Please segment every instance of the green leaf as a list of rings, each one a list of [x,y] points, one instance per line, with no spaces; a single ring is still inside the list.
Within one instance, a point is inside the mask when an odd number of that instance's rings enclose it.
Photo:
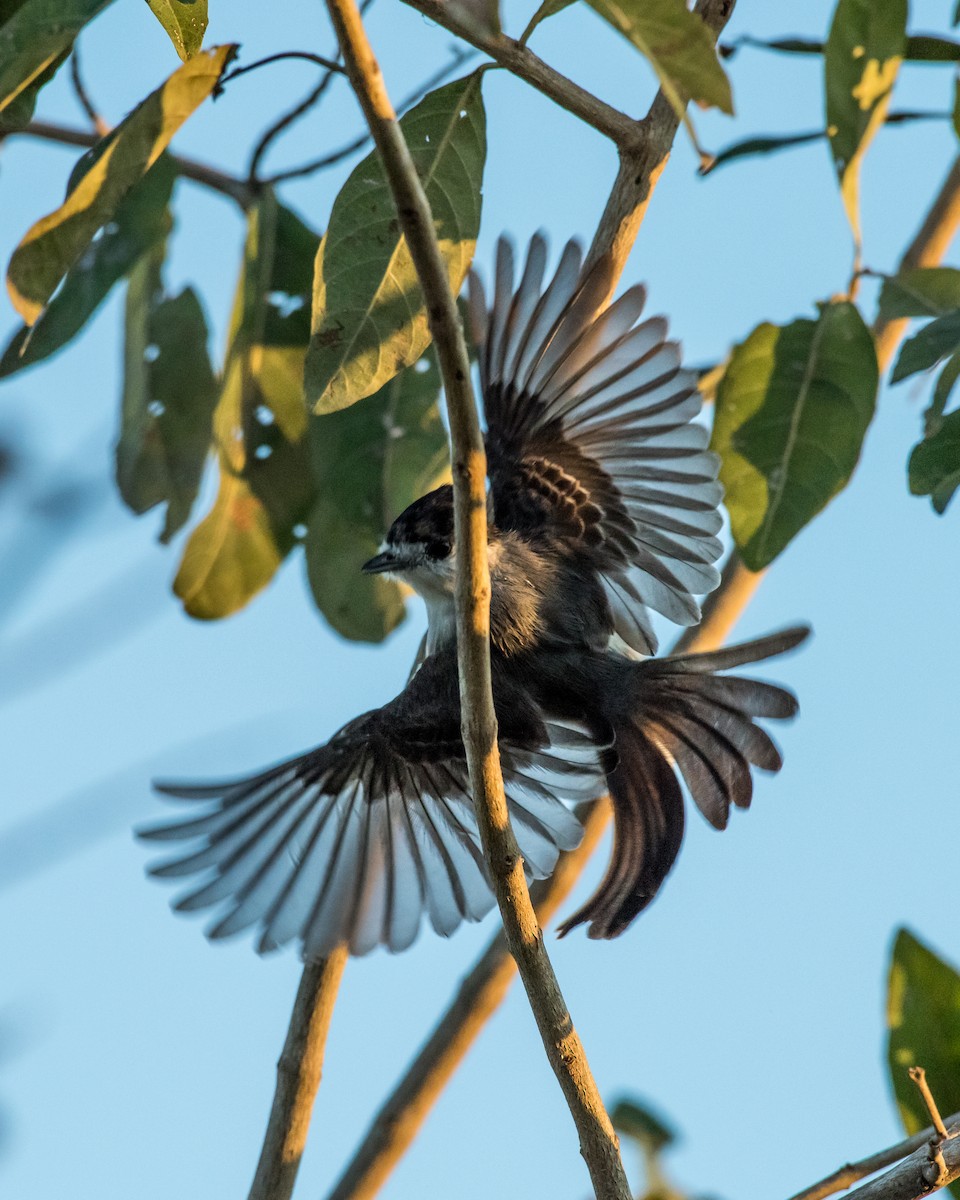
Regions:
[[[426,313],[414,266],[400,230],[392,197],[377,152],[373,152],[355,168],[334,202],[329,226],[317,257],[314,280],[313,327],[304,380],[309,403],[318,414],[334,412],[376,392],[400,370],[419,359],[430,342]],[[481,186],[486,149],[485,116],[481,93],[481,72],[431,92],[399,122],[430,201],[437,235],[453,291],[458,293],[474,252],[481,212]]]
[[[960,24],[960,0],[957,1],[959,2],[955,5],[951,20],[952,27]]]
[[[930,1126],[930,1119],[917,1088],[907,1074],[911,1066],[923,1066],[933,1098],[944,1117],[960,1109],[960,974],[906,929],[900,929],[895,940],[889,974],[887,1005],[888,1045],[888,1063],[891,1083],[903,1125],[909,1136]]]
[[[190,534],[173,587],[190,616],[212,620],[236,612],[267,584],[297,541],[297,530],[313,504],[315,493],[306,434],[309,419],[303,402],[302,377],[308,332],[307,295],[310,284],[310,268],[319,240],[291,211],[279,206],[268,188],[248,214],[248,233],[233,312],[222,386],[214,417],[214,434],[220,470],[219,490],[212,509]]]
[[[6,128],[18,127],[30,120],[37,92],[52,76],[68,54],[74,40],[82,28],[109,4],[110,0],[21,0],[10,0],[0,8],[0,42],[3,48],[0,54],[0,122]]]
[[[618,1133],[633,1140],[649,1153],[656,1153],[677,1141],[676,1131],[658,1114],[647,1105],[639,1102],[635,1099],[619,1099],[610,1112],[611,1122]]]
[[[62,286],[33,327],[24,326],[16,332],[0,359],[0,379],[57,353],[79,333],[117,282],[131,271],[140,258],[156,244],[164,241],[172,225],[167,207],[177,173],[168,155],[163,155],[117,207],[113,220],[108,223],[66,275]]]
[[[178,70],[77,164],[65,202],[56,210],[33,225],[15,250],[8,269],[7,285],[13,304],[28,325],[34,324],[65,274],[81,255],[99,229],[114,217],[117,207],[164,150],[178,128],[214,88],[236,47],[224,46],[197,56]]]
[[[884,277],[879,302],[879,317],[885,320],[904,318],[941,316],[952,310],[960,308],[960,270],[947,267],[906,269],[895,276]]]
[[[591,7],[633,44],[650,63],[667,98],[682,118],[688,100],[732,114],[733,104],[729,81],[718,59],[710,32],[702,19],[687,8],[683,0],[587,0]]]
[[[733,535],[746,565],[756,572],[769,564],[796,535],[849,482],[874,410],[879,377],[874,342],[856,307],[846,301],[823,305],[817,320],[799,319],[784,327],[763,323],[735,351],[718,389],[712,446],[722,457],[720,478],[724,485]]]
[[[213,415],[219,388],[207,354],[208,333],[203,311],[196,294],[189,287],[174,298],[163,297],[160,271],[164,249],[161,243],[133,269],[127,292],[125,324],[124,384],[120,435],[116,450],[116,479],[122,499],[138,515],[164,502],[168,508],[160,541],[167,542],[186,523],[198,491],[211,441]]]
[[[908,472],[910,492],[915,495],[929,495],[936,512],[943,514],[960,484],[960,409],[938,419],[935,431],[926,437],[913,448],[909,459]]]
[[[148,0],[148,4],[167,33],[181,59],[185,62],[194,56],[200,49],[208,23],[207,0]]]
[[[943,415],[950,396],[960,376],[960,354],[954,354],[947,362],[941,372],[935,387],[931,404],[925,413],[925,433],[927,437],[931,436],[940,428],[940,419]]]
[[[895,383],[913,374],[931,368],[944,358],[960,349],[960,310],[955,310],[931,321],[916,334],[904,342],[891,376],[891,382]]]
[[[311,435],[319,498],[309,519],[309,531],[305,545],[309,580],[318,606],[338,633],[352,639],[380,642],[404,617],[404,592],[398,584],[381,575],[367,576],[360,573],[361,564],[375,554],[390,524],[410,503],[448,478],[448,442],[439,414],[440,377],[432,346],[422,360],[393,378],[378,394],[347,410],[315,419]]]
[[[824,53],[827,127],[845,209],[858,248],[861,241],[859,210],[859,176],[862,160],[872,139],[884,120],[893,88],[906,47],[907,0],[838,0]]]

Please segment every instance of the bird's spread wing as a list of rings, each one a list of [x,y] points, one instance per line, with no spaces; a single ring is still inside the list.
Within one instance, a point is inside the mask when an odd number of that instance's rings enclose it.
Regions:
[[[591,561],[601,574],[618,633],[634,649],[650,654],[656,647],[646,605],[684,626],[697,623],[701,614],[695,596],[712,590],[720,579],[714,564],[721,552],[717,457],[707,450],[708,432],[693,420],[702,407],[694,373],[681,368],[678,345],[666,339],[666,320],[657,317],[638,323],[646,297],[643,287],[633,287],[597,316],[610,288],[610,267],[605,260],[583,273],[579,245],[569,242],[551,281],[543,286],[547,246],[540,235],[533,237],[519,284],[514,291],[514,254],[509,240],[499,240],[492,307],[488,307],[481,282],[471,273],[469,291],[470,323],[479,354],[494,520],[503,529],[560,540]]]
[[[452,664],[430,659],[397,701],[348,723],[328,744],[245,779],[200,785],[158,784],[164,795],[196,803],[190,817],[140,832],[146,839],[189,843],[186,850],[150,869],[163,878],[202,876],[198,885],[174,903],[180,911],[220,908],[208,935],[218,939],[258,925],[260,952],[299,940],[306,958],[317,959],[345,941],[353,954],[364,954],[381,943],[398,952],[413,943],[424,911],[436,932],[449,936],[463,920],[479,920],[494,903],[483,858],[459,728],[459,712],[448,682]],[[513,825],[530,878],[550,875],[560,850],[577,846],[583,831],[563,801],[594,798],[605,790],[596,745],[579,727],[536,720],[530,732],[500,741],[504,780]]]

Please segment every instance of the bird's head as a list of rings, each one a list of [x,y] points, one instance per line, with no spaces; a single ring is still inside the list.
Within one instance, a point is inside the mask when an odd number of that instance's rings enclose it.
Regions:
[[[392,524],[378,554],[363,565],[362,570],[367,573],[386,573],[401,580],[422,594],[452,593],[454,588],[455,562],[453,493],[451,485],[444,485],[411,504]]]

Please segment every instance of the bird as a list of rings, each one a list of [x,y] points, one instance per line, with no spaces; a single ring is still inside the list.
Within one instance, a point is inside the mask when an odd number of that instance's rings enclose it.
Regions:
[[[568,805],[612,795],[615,838],[609,868],[595,894],[560,927],[562,934],[586,922],[590,938],[617,937],[657,895],[678,854],[684,831],[683,783],[710,824],[723,829],[732,808],[750,805],[753,768],[780,770],[781,754],[758,720],[791,718],[798,709],[793,693],[774,684],[725,672],[785,652],[808,636],[805,626],[711,653],[650,658],[657,646],[648,607],[686,626],[701,618],[696,596],[717,586],[721,490],[704,428],[693,421],[701,405],[693,373],[683,369],[662,317],[639,323],[645,291],[634,287],[595,317],[612,281],[609,259],[584,270],[578,243],[567,243],[552,281],[543,287],[546,241],[538,235],[531,242],[520,284],[513,290],[513,248],[505,238],[498,245],[494,302],[489,311],[477,276],[470,279],[471,322],[479,356],[490,480],[488,546],[491,575],[491,672],[506,797],[528,879],[549,876],[560,852],[578,845],[583,827]],[[418,590],[427,605],[428,627],[422,659],[395,700],[348,723],[325,744],[243,779],[201,784],[158,784],[162,795],[199,804],[199,813],[140,831],[147,840],[177,844],[174,854],[151,869],[160,878],[201,877],[175,908],[218,910],[208,935],[217,939],[258,926],[257,950],[267,953],[293,940],[312,961],[345,942],[353,954],[407,948],[425,919],[442,935],[484,915],[495,903],[470,795],[460,724],[454,595],[456,556],[452,489],[446,485],[417,500],[396,518],[366,572],[388,572]]]

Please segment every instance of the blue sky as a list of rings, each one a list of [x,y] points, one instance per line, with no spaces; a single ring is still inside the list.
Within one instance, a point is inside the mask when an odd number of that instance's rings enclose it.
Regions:
[[[0,625],[0,962],[0,1192],[25,1199],[244,1195],[254,1169],[300,964],[292,955],[260,961],[246,942],[210,948],[198,923],[170,915],[167,891],[147,880],[129,826],[159,814],[150,777],[243,772],[319,742],[356,713],[384,702],[402,685],[424,622],[419,608],[383,648],[350,645],[329,632],[312,607],[297,558],[245,612],[214,626],[186,619],[169,590],[179,551],[157,546],[158,517],[131,518],[107,486],[119,399],[121,297],[115,294],[83,337],[60,357],[2,385],[0,426],[22,439],[39,481],[85,477],[101,492],[89,524]],[[901,1136],[883,1067],[883,997],[889,942],[902,923],[956,961],[955,874],[937,851],[958,834],[955,760],[959,505],[941,519],[905,489],[905,459],[919,432],[927,383],[885,390],[853,483],[773,566],[737,632],[748,637],[804,618],[816,628],[812,644],[766,671],[800,693],[801,718],[778,734],[787,763],[721,837],[692,813],[680,861],[659,899],[627,935],[610,944],[547,936],[555,964],[605,1098],[633,1092],[658,1106],[685,1135],[669,1164],[683,1186],[741,1200],[781,1195]],[[851,248],[826,149],[821,144],[696,178],[694,156],[681,139],[660,184],[624,278],[649,282],[652,310],[666,312],[692,363],[712,362],[762,320],[788,321],[846,286]],[[588,1182],[571,1124],[519,988],[513,989],[384,1192],[387,1197],[587,1194]],[[348,963],[298,1195],[320,1196],[335,1179],[370,1115],[490,935],[493,919],[446,942],[425,934],[407,954]],[[490,142],[478,260],[486,264],[501,229],[523,240],[541,226],[558,243],[592,233],[614,174],[615,156],[603,139],[499,71],[485,80]],[[946,121],[885,133],[870,153],[863,176],[865,262],[891,270],[957,151]],[[730,64],[739,118],[697,115],[701,139],[712,148],[746,135],[813,129],[823,124],[819,63],[743,50]],[[115,4],[83,37],[84,68],[101,109],[114,122],[178,62],[145,4]],[[197,283],[221,348],[243,233],[231,203],[181,182],[169,285]],[[307,64],[254,73],[187,123],[174,148],[240,172],[255,133],[306,90],[315,76]],[[644,112],[654,85],[637,57],[589,13],[570,10],[539,30],[533,46],[550,61],[625,110]],[[0,157],[0,256],[4,260],[31,222],[58,204],[75,152],[16,139]],[[331,49],[323,5],[303,1],[277,6],[278,20],[248,0],[212,0],[207,43],[241,40],[245,60],[288,48]],[[369,24],[394,96],[403,95],[442,60],[451,39],[402,6],[380,3]],[[295,130],[272,158],[278,167],[319,153],[359,129],[353,98],[335,87],[320,114]],[[823,35],[830,4],[770,5],[741,0],[730,33]],[[895,107],[950,109],[951,71],[914,67],[903,74]],[[25,485],[0,504],[0,560],[42,533]],[[319,229],[348,167],[290,187],[284,197]],[[81,124],[65,78],[42,93],[39,116]],[[952,3],[918,0],[912,29],[945,29]],[[528,9],[507,5],[507,28],[518,32]],[[601,852],[567,911],[602,872]],[[0,334],[17,325],[3,300]],[[40,869],[65,843],[72,853]]]

